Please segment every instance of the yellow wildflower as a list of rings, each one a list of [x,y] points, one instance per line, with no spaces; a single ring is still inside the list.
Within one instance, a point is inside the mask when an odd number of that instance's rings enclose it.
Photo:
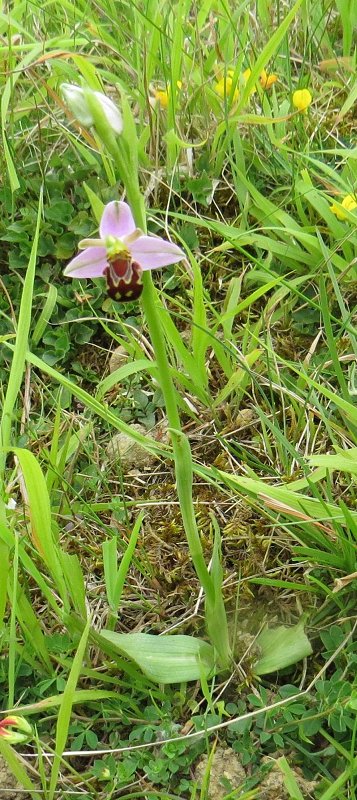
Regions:
[[[298,110],[299,112],[306,113],[307,109],[310,105],[312,101],[312,96],[311,92],[307,89],[299,89],[294,92],[292,100],[293,104]]]
[[[225,77],[222,77],[216,84],[214,88],[215,92],[222,98],[230,96],[233,82],[234,70],[232,69],[228,69]],[[262,70],[259,79],[262,88],[267,89],[271,87],[277,80],[277,76],[273,74],[269,75],[267,74],[266,70]],[[251,68],[247,68],[242,72],[239,83],[241,89],[246,85],[250,78],[252,73]],[[239,89],[236,87],[233,97],[233,101],[237,102],[239,98]],[[254,86],[250,89],[249,96],[250,96],[256,92],[256,87]]]
[[[352,195],[347,195],[341,202],[341,206],[346,210],[352,212],[357,208],[357,201],[356,196]],[[336,215],[338,219],[342,220],[346,220],[346,214],[334,203],[330,206],[330,210]]]
[[[155,99],[160,106],[160,107],[165,109],[168,107],[170,91],[170,86],[166,89],[154,89],[153,91]],[[178,89],[181,90],[182,88],[182,81],[178,80],[176,83]]]
[[[154,96],[156,100],[160,106],[161,107],[166,109],[168,106],[169,99],[169,95],[168,90],[154,89]]]
[[[233,81],[234,70],[228,68],[226,75],[219,80],[214,86],[214,90],[222,99],[230,97]],[[236,87],[233,94],[233,102],[236,103],[239,98],[239,92]]]
[[[264,68],[260,74],[259,78],[259,82],[263,89],[268,89],[276,82],[278,78],[275,74],[268,74]],[[249,68],[243,72],[243,78],[245,83],[247,83],[251,75],[251,69]],[[249,93],[252,94],[257,90],[254,86]]]
[[[247,84],[252,72],[250,68],[248,68],[242,73],[242,77],[245,84]],[[256,89],[254,85],[250,90],[249,95],[250,96],[256,92]]]
[[[270,88],[278,79],[277,75],[273,74],[268,74],[264,68],[260,74],[259,81],[262,88],[262,89],[266,90]]]

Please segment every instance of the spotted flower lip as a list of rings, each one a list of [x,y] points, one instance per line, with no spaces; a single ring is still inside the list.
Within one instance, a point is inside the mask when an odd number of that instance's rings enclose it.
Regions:
[[[129,259],[137,264],[141,271],[151,270],[164,267],[176,263],[186,257],[183,250],[175,244],[157,236],[144,234],[141,230],[136,227],[132,213],[128,204],[122,201],[112,201],[105,206],[99,228],[100,239],[84,239],[78,244],[82,252],[70,261],[64,271],[64,275],[74,278],[95,278],[105,275],[108,268],[108,262],[114,258]]]

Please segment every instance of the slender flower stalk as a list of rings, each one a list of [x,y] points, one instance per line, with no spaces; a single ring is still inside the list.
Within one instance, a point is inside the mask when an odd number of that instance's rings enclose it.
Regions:
[[[216,604],[216,595],[215,586],[207,568],[204,557],[194,509],[192,494],[192,456],[190,446],[186,436],[182,431],[176,396],[176,392],[171,375],[160,317],[160,302],[149,270],[143,274],[144,291],[142,297],[142,304],[155,354],[158,369],[160,386],[163,393],[173,449],[177,490],[183,522],[192,560],[198,577],[205,592],[208,608],[214,608]],[[223,607],[220,618],[216,617],[216,625],[211,620],[210,629],[211,640],[216,649],[219,664],[223,668],[228,668],[231,658],[226,615]],[[145,231],[147,221],[141,213],[141,204],[138,209],[132,207],[136,223]]]
[[[121,296],[123,285],[120,281],[131,281],[136,294],[139,280],[143,282],[142,304],[155,354],[160,386],[163,393],[174,456],[177,490],[183,522],[193,564],[206,596],[207,626],[217,654],[217,662],[222,669],[228,667],[231,660],[227,621],[220,586],[216,587],[214,581],[207,568],[196,520],[192,494],[192,456],[188,439],[182,430],[175,388],[172,380],[160,315],[160,301],[151,276],[151,269],[181,260],[184,254],[180,248],[158,237],[148,236],[146,230],[146,217],[143,199],[139,185],[137,166],[137,140],[135,124],[124,96],[123,101],[123,134],[117,140],[111,132],[107,136],[107,124],[98,99],[93,92],[87,97],[95,129],[112,157],[119,175],[125,186],[128,203],[114,203],[107,206],[100,223],[100,241],[82,241],[83,252],[70,263],[65,271],[67,275],[84,275],[82,269],[92,269],[92,276],[105,275],[111,296]]]

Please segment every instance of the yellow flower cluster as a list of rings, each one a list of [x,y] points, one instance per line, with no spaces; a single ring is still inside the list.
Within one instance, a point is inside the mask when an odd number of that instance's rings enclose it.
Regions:
[[[346,210],[350,212],[354,211],[357,207],[357,195],[350,195],[345,196],[341,203],[342,208],[341,208],[334,203],[330,206],[330,210],[335,214],[337,218],[341,220],[346,220],[347,216],[342,209]]]
[[[252,73],[252,69],[248,68],[242,72],[241,76],[233,90],[233,82],[235,71],[229,68],[222,77],[218,79],[214,86],[214,90],[217,95],[223,99],[230,97],[234,105],[238,102],[241,90],[248,82]],[[312,101],[312,93],[308,88],[294,90],[292,97],[292,103],[299,113],[306,113]],[[165,109],[168,107],[170,95],[170,85],[165,89],[158,88],[153,90],[155,101],[161,108]],[[278,80],[278,76],[263,69],[259,76],[259,84],[264,91],[270,89]],[[249,92],[250,96],[257,91],[254,85]],[[182,82],[177,80],[177,87],[180,91],[182,87]]]
[[[234,70],[228,69],[225,76],[219,79],[214,88],[215,93],[219,95],[221,98],[230,97],[232,89],[233,83]],[[259,76],[259,83],[264,90],[269,89],[278,79],[275,74],[268,74],[264,68]],[[251,76],[251,69],[249,68],[242,73],[242,78],[241,83],[246,84]],[[240,94],[238,86],[235,87],[233,94],[233,103],[238,102]],[[250,92],[251,95],[257,90],[253,87]]]
[[[219,78],[213,88],[216,94],[223,99],[231,97],[233,104],[238,102],[241,88],[247,84],[253,71],[249,68],[243,71],[232,95],[234,73],[234,69],[228,69],[223,77]],[[312,95],[309,89],[296,89],[292,98],[293,105],[300,114],[306,114],[307,110],[312,102]],[[165,89],[153,89],[154,101],[162,108],[167,108],[169,103],[170,95],[170,85]],[[273,73],[269,73],[263,68],[259,76],[259,81],[261,88],[265,91],[271,88],[278,79],[278,76]],[[254,85],[248,94],[252,95],[257,90]],[[177,88],[182,90],[182,81],[177,81]]]
[[[294,107],[301,113],[306,113],[307,109],[310,105],[312,101],[312,95],[309,89],[298,89],[293,93],[292,102]],[[214,90],[221,98],[230,97],[232,91],[234,70],[228,69],[224,77],[220,78],[214,87]],[[259,83],[263,90],[269,90],[279,78],[273,73],[269,74],[264,68],[259,75]],[[247,83],[251,75],[252,70],[249,68],[242,73],[241,79],[234,90],[232,99],[235,104],[239,99],[240,94],[238,86]],[[254,86],[249,93],[252,94],[257,90]]]

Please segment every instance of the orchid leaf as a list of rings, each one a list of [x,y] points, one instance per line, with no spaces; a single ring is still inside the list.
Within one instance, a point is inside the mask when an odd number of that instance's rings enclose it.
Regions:
[[[256,643],[260,649],[261,655],[255,665],[254,669],[255,675],[264,675],[287,667],[312,654],[312,647],[304,631],[304,624],[305,618],[303,617],[296,625],[289,628],[285,626],[280,626],[276,628],[272,628],[266,627],[257,638]]]
[[[214,672],[214,651],[211,645],[201,639],[184,635],[162,636],[142,633],[122,634],[103,629],[101,636],[109,641],[119,653],[133,660],[142,670],[147,677],[157,683],[168,684],[199,680],[202,673],[208,678]]]

